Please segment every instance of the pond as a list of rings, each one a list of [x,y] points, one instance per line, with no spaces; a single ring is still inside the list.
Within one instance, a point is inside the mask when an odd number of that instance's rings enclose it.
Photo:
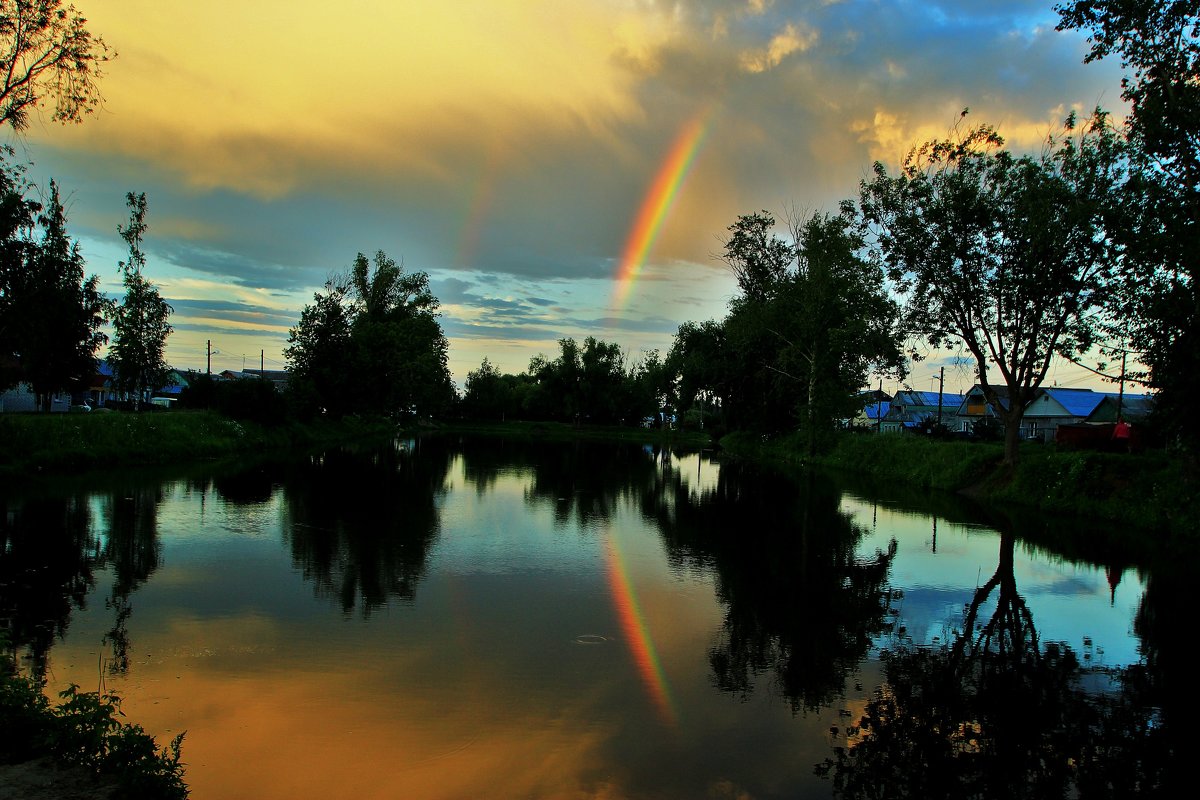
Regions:
[[[865,795],[884,782],[915,795],[1010,782],[1029,787],[1137,780],[1160,774],[1174,698],[1191,679],[1170,626],[1185,624],[1181,599],[1196,575],[1076,561],[1027,544],[1017,521],[989,519],[954,498],[911,498],[902,490],[857,488],[825,475],[787,476],[690,452],[627,444],[521,442],[430,436],[176,478],[117,473],[69,487],[29,486],[0,500],[0,617],[26,670],[45,675],[51,692],[71,683],[118,692],[126,714],[164,742],[186,730],[183,753],[193,798],[781,798]]]

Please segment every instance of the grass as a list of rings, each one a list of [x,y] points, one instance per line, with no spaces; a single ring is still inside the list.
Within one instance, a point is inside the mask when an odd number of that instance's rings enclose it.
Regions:
[[[799,437],[787,436],[768,441],[742,432],[722,438],[721,447],[731,455],[828,468],[918,490],[939,490],[969,495],[995,511],[1037,512],[1071,516],[1101,524],[1093,527],[1097,536],[1132,541],[1153,541],[1153,547],[1194,550],[1200,543],[1194,523],[1200,507],[1195,486],[1179,458],[1162,451],[1130,454],[1064,450],[1050,445],[1023,444],[1015,473],[1002,467],[1003,448],[1000,444],[934,440],[912,435],[840,434],[826,451],[809,460]]]
[[[78,472],[120,466],[175,463],[208,460],[244,453],[393,433],[396,425],[386,420],[350,419],[266,427],[247,421],[236,421],[210,411],[171,411],[167,412],[64,414],[0,414],[0,476],[19,476],[47,473]]]

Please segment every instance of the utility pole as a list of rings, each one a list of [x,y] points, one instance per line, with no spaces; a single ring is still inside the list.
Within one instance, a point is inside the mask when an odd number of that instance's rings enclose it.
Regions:
[[[882,393],[882,379],[879,380],[879,388],[877,398],[877,433],[881,433],[882,429],[881,403]]]
[[[260,351],[260,378],[264,377],[265,369],[265,349]]]
[[[206,369],[206,374],[211,377],[211,340],[206,340],[206,360],[207,364]]]
[[[942,412],[944,388],[944,366],[940,368],[939,383],[938,410],[937,422],[940,426],[942,422]]]
[[[1123,410],[1123,396],[1125,379],[1127,352],[1122,350],[1122,363],[1119,388],[1117,416],[1117,422],[1121,421]]]

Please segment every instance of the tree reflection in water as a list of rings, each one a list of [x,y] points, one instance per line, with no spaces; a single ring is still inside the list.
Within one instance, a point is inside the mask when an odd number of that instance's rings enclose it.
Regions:
[[[895,547],[859,559],[855,551],[864,534],[839,507],[840,494],[831,485],[811,475],[798,482],[774,472],[736,464],[723,464],[714,488],[699,493],[689,484],[669,450],[658,447],[581,442],[504,444],[504,458],[496,459],[497,447],[464,444],[465,473],[480,485],[491,485],[498,470],[516,465],[533,473],[526,496],[529,503],[550,503],[560,524],[573,520],[587,531],[597,522],[611,520],[623,500],[633,503],[643,518],[658,527],[674,568],[715,574],[718,598],[726,609],[722,632],[708,653],[715,686],[743,698],[753,691],[760,675],[771,674],[777,688],[795,710],[820,708],[842,693],[847,677],[866,654],[875,636],[890,627],[891,595],[886,582]]]
[[[126,674],[129,667],[130,640],[127,623],[134,610],[129,597],[145,582],[161,563],[161,543],[158,535],[157,512],[163,496],[162,484],[136,486],[112,492],[104,498],[103,511],[105,533],[103,549],[104,562],[112,567],[113,587],[105,602],[106,608],[114,612],[114,626],[104,635],[104,641],[111,646],[111,655],[107,666],[111,674]]]
[[[763,674],[773,675],[775,688],[789,701],[794,712],[818,709],[842,695],[848,677],[867,654],[874,637],[890,627],[892,594],[886,582],[895,550],[894,540],[887,551],[860,558],[855,552],[865,532],[840,507],[840,495],[833,486],[811,473],[797,480],[742,464],[723,463],[715,489],[697,494],[679,477],[662,484],[660,497],[646,499],[645,508],[653,509],[672,558],[682,567],[712,568],[716,576],[718,597],[726,607],[722,634],[708,653],[715,683],[721,690],[748,697]]]
[[[66,632],[73,609],[84,607],[86,596],[95,583],[95,571],[100,568],[102,559],[98,542],[92,533],[91,516],[85,496],[40,497],[20,502],[0,498],[0,622],[4,626],[11,654],[26,661],[34,677],[44,677],[49,649]]]
[[[634,444],[577,441],[568,443],[544,443],[526,448],[534,467],[531,484],[527,490],[529,503],[551,503],[556,522],[563,525],[573,519],[586,530],[596,523],[612,521],[621,500],[637,498],[649,487],[654,487],[661,478],[657,465],[665,451]]]
[[[11,650],[27,659],[32,675],[40,679],[45,673],[47,653],[55,640],[65,635],[73,609],[82,609],[99,570],[110,569],[114,583],[104,606],[114,613],[114,625],[103,638],[111,648],[106,667],[111,674],[124,673],[128,668],[129,639],[127,623],[134,610],[129,597],[158,568],[161,558],[157,526],[157,509],[163,493],[159,484],[135,483],[108,489],[102,496],[101,520],[95,521],[88,494],[35,495],[23,502],[0,500],[0,620],[4,620]]]
[[[1141,665],[1117,671],[1083,670],[1073,650],[1059,643],[1040,644],[1032,615],[1016,588],[1013,554],[1016,537],[1011,530],[1001,533],[997,571],[967,603],[961,628],[950,641],[934,647],[918,647],[897,638],[882,655],[886,679],[856,725],[845,731],[845,741],[817,771],[832,776],[837,795],[856,798],[1001,797],[1124,797],[1161,787],[1174,745],[1154,704],[1146,670]]]
[[[314,583],[317,596],[335,598],[346,614],[358,609],[365,618],[394,599],[412,600],[425,569],[428,552],[439,531],[439,517],[435,500],[444,490],[452,455],[445,442],[430,438],[410,447],[403,443],[380,449],[333,449],[293,467],[285,483],[285,537],[291,549],[293,562],[302,569],[304,577]]]

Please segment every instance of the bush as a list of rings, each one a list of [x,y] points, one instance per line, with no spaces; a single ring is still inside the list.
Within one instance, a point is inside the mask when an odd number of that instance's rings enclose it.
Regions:
[[[120,698],[110,693],[79,692],[74,684],[60,694],[61,704],[53,708],[45,696],[43,683],[18,674],[12,656],[3,651],[0,655],[0,763],[18,763],[49,753],[69,764],[81,766],[97,775],[111,776],[118,782],[114,797],[182,800],[188,796],[180,750],[184,734],[179,734],[167,746],[159,748],[154,739],[141,726],[121,721]],[[0,640],[0,650],[8,647]]]
[[[181,392],[180,403],[182,407],[194,409],[211,409],[231,419],[254,422],[269,427],[283,423],[289,417],[287,400],[275,388],[272,382],[256,378],[247,378],[233,381],[217,380],[207,375],[195,377]]]

